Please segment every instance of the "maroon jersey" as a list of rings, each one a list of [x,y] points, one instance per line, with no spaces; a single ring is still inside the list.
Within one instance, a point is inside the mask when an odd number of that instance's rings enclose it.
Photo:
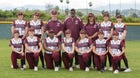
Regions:
[[[81,40],[76,42],[76,46],[81,52],[82,53],[83,53],[90,49],[91,44],[92,46],[92,41],[87,38],[83,38],[85,39],[81,39]],[[79,54],[80,54],[80,53],[79,52]]]
[[[72,18],[70,17],[66,19],[65,18],[64,25],[64,31],[68,29],[72,30],[71,31],[71,36],[75,39],[73,40],[77,40],[79,37],[79,33],[82,28],[83,28],[83,24],[80,18],[76,17]]]
[[[65,45],[65,48],[67,52],[72,52],[72,47],[75,41],[74,40],[71,36],[71,38],[67,38],[65,36],[62,40],[62,44]]]
[[[115,29],[119,34],[119,38],[120,40],[123,35],[124,30],[126,30],[126,25],[123,23],[120,24],[116,23],[114,27]]]
[[[94,45],[97,53],[100,54],[104,53],[105,51],[106,53],[107,47],[107,40],[103,39],[102,40],[98,39],[94,41]]]
[[[124,48],[124,44],[121,40],[113,41],[115,40],[111,40],[109,46],[110,47],[113,54],[113,55],[117,55],[121,53],[122,49],[123,46]]]
[[[102,28],[102,30],[104,34],[104,38],[107,38],[109,35],[112,28],[114,28],[114,24],[112,22],[108,21],[109,22],[102,22],[99,27],[101,30]]]
[[[58,38],[56,37],[55,36],[52,40],[50,37],[48,37],[44,39],[44,44],[46,44],[48,48],[53,49],[51,50],[58,49],[59,48],[60,42]],[[52,52],[50,52],[46,50],[45,49],[45,53],[50,54],[52,54]]]
[[[46,25],[45,30],[48,31],[51,29],[53,29],[55,34],[55,36],[58,32],[63,31],[63,27],[62,22],[58,20],[54,21],[53,20],[49,20],[47,24]]]
[[[10,41],[10,46],[12,46],[17,50],[15,51],[19,51],[20,53],[23,43],[21,38],[18,38],[16,41],[13,37]]]
[[[12,27],[13,25],[16,31],[17,29],[19,32],[19,36],[23,37],[22,36],[24,35],[26,26],[27,26],[27,22],[23,20],[22,21],[17,20],[13,21]]]
[[[32,20],[33,21],[31,21],[28,23],[29,29],[30,27],[34,28],[34,34],[37,36],[42,34],[42,30],[41,29],[43,25],[43,22],[41,20],[37,20],[36,22]]]
[[[35,36],[32,38],[31,38],[28,36],[25,40],[25,42],[31,50],[35,51],[39,49],[39,43],[41,42],[40,39]],[[26,50],[26,52],[31,52],[27,50]]]

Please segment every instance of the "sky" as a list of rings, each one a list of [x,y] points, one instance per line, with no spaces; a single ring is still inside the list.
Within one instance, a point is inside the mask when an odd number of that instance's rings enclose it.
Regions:
[[[125,4],[135,4],[135,0],[73,0],[69,0],[70,2],[67,6],[66,4],[66,0],[62,0],[65,2],[61,3],[60,2],[59,0],[1,0],[0,3],[0,9],[2,9],[7,7],[7,10],[10,6],[12,9],[12,7],[14,8],[23,6],[28,5],[29,5],[44,6],[49,3],[50,4],[61,6],[63,5],[63,6],[65,5],[69,8],[77,8],[75,9],[84,8],[89,8],[88,3],[91,2],[93,3],[92,9],[93,7],[93,9],[101,6],[105,6],[109,4],[109,1],[110,1],[111,5],[118,4],[120,4],[120,1],[122,5]],[[136,3],[139,4],[140,4],[140,0],[136,0]],[[134,6],[131,7],[134,8]]]

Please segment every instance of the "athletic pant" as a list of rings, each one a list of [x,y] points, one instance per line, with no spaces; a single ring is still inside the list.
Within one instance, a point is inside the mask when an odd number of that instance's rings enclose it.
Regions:
[[[60,60],[59,56],[59,52],[54,52],[51,54],[44,53],[44,56],[46,64],[47,69],[54,69],[54,66],[53,61],[55,63],[55,67],[58,67],[59,65],[59,60]]]
[[[11,54],[11,58],[12,64],[14,69],[17,69],[18,68],[17,59],[21,59],[21,69],[23,67],[24,61],[23,63],[25,56],[23,54],[23,56],[15,52],[12,52]]]
[[[118,70],[119,64],[118,66],[119,62],[120,60],[121,62],[122,56],[113,56],[112,59],[112,64],[113,70],[117,70],[116,69]]]
[[[95,65],[97,68],[97,70],[104,70],[105,63],[106,57],[106,55],[101,55],[101,56],[94,54],[94,59]]]
[[[31,69],[35,68],[33,67],[38,65],[39,56],[39,53],[26,53],[26,58],[29,65],[29,68]]]
[[[69,67],[72,67],[74,54],[69,54],[65,52],[62,53],[62,58],[65,68],[65,69],[69,69]]]
[[[78,55],[78,59],[80,67],[80,69],[85,70],[85,67],[89,67],[89,57],[90,57],[89,53],[85,53],[81,55]]]

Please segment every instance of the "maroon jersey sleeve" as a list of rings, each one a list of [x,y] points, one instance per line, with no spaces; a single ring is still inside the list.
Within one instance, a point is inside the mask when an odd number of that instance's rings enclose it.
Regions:
[[[24,41],[24,44],[28,44],[27,37]]]
[[[124,26],[124,30],[127,30],[127,26],[125,24]]]
[[[83,29],[84,24],[83,23],[81,19],[79,17],[79,23],[80,21],[79,25],[80,23],[80,30]]]
[[[120,44],[121,47],[120,48],[124,47],[124,42],[122,40]]]
[[[43,27],[44,25],[43,21],[41,21],[41,25],[39,26]]]
[[[15,26],[15,19],[12,24],[12,26],[16,27]]]

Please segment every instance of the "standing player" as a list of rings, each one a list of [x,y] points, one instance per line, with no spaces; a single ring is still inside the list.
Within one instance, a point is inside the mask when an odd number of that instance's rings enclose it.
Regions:
[[[71,35],[74,39],[76,41],[79,37],[79,33],[82,28],[83,28],[83,24],[80,18],[76,16],[76,12],[75,9],[71,9],[70,13],[71,15],[71,16],[65,19],[64,24],[64,31],[68,29],[72,30],[71,31]],[[76,51],[75,54],[75,63],[76,67],[80,67],[78,65],[78,56]]]
[[[101,70],[99,71],[102,72],[104,71],[105,62],[106,54],[108,51],[107,40],[104,39],[104,35],[103,31],[99,31],[98,35],[98,39],[94,41],[93,51],[95,54],[94,55],[95,65],[97,66],[97,70]]]
[[[56,10],[52,10],[51,13],[51,21],[50,19],[46,25],[46,33],[48,34],[50,32],[47,32],[51,29],[55,30],[54,31],[55,37],[59,37],[58,38],[61,42],[61,36],[63,32],[63,26],[61,21],[59,19],[58,21],[57,15],[58,17],[58,12]],[[60,54],[59,58],[60,57],[59,67],[60,66],[61,68],[61,51],[60,52],[59,56]]]
[[[44,30],[43,23],[44,22],[39,19],[39,13],[37,12],[35,12],[33,16],[33,20],[31,20],[28,24],[29,28],[32,28],[30,27],[34,28],[34,35],[40,39],[41,41],[43,38]],[[44,60],[42,50],[41,51],[39,55],[41,60],[42,66],[43,69],[44,67]]]
[[[117,31],[119,34],[119,39],[123,41],[125,46],[125,41],[127,30],[126,31],[126,26],[123,22],[122,24],[122,15],[118,15],[116,16],[117,22],[114,27],[115,31]],[[123,72],[130,72],[131,70],[128,65],[128,63],[125,53],[122,55],[124,63],[126,67],[126,70]]]
[[[60,57],[59,59],[60,53],[60,42],[58,38],[54,36],[54,30],[50,29],[48,33],[48,37],[44,39],[44,48],[45,52],[44,55],[47,69],[54,69],[54,71],[59,71],[59,65]],[[54,67],[53,60],[55,64],[55,69]]]
[[[75,41],[74,40],[71,36],[71,32],[68,28],[65,32],[65,36],[62,41],[62,47],[63,51],[64,51],[62,55],[62,59],[64,63],[65,68],[68,69],[70,70],[68,71],[73,71],[73,66],[72,68],[74,54]]]
[[[119,33],[115,31],[114,30],[113,36],[113,40],[110,41],[109,46],[109,53],[111,54],[112,58],[112,64],[114,72],[114,74],[118,74],[119,72],[118,68],[119,66],[119,61],[121,61],[123,53],[125,52],[124,43],[123,41],[119,40]]]
[[[113,33],[114,24],[110,21],[109,20],[109,14],[110,13],[106,12],[103,14],[104,20],[100,25],[99,28],[103,31],[104,35],[104,39],[107,39],[105,40],[110,41]],[[108,55],[109,62],[109,66],[110,66],[109,70],[112,70],[111,63],[112,65],[111,60],[111,56],[108,52],[107,56]],[[105,66],[106,66],[106,62],[105,61]],[[106,67],[104,68],[107,69]]]
[[[84,27],[84,28],[87,33],[87,37],[92,40],[93,43],[97,38],[99,36],[97,36],[99,28],[98,30],[98,24],[96,23],[94,14],[90,13],[89,12],[87,19],[87,23]],[[94,56],[92,51],[91,53],[91,57],[93,54],[93,63],[95,69],[94,59]],[[91,64],[91,58],[90,60],[90,66]]]
[[[86,31],[85,30],[81,30],[80,32],[80,36],[76,43],[76,48],[75,46],[76,51],[78,54],[78,59],[80,67],[80,69],[87,71],[89,71],[89,63],[90,53],[92,50],[92,41],[91,41],[87,38],[86,37]]]
[[[12,35],[14,34],[14,30],[17,30],[19,33],[19,38],[20,38],[24,41],[25,38],[27,34],[28,26],[27,28],[27,23],[24,19],[23,21],[23,14],[24,16],[23,12],[18,12],[18,19],[14,21],[13,22],[11,29]],[[23,52],[25,52],[25,45],[23,45]],[[24,63],[23,67],[26,68],[25,61],[24,59]]]
[[[29,65],[29,68],[32,69],[34,68],[34,71],[38,71],[38,65],[39,55],[42,49],[42,46],[41,41],[38,37],[34,36],[34,29],[32,28],[30,28],[28,32],[28,36],[25,40],[26,55],[26,58]]]
[[[13,37],[10,41],[10,46],[12,50],[11,57],[12,64],[14,69],[17,69],[18,67],[17,63],[17,59],[21,59],[21,70],[24,70],[24,66],[23,68],[24,63],[25,55],[24,57],[23,46],[23,42],[21,38],[19,38],[19,31],[15,30],[14,29],[13,36]]]

